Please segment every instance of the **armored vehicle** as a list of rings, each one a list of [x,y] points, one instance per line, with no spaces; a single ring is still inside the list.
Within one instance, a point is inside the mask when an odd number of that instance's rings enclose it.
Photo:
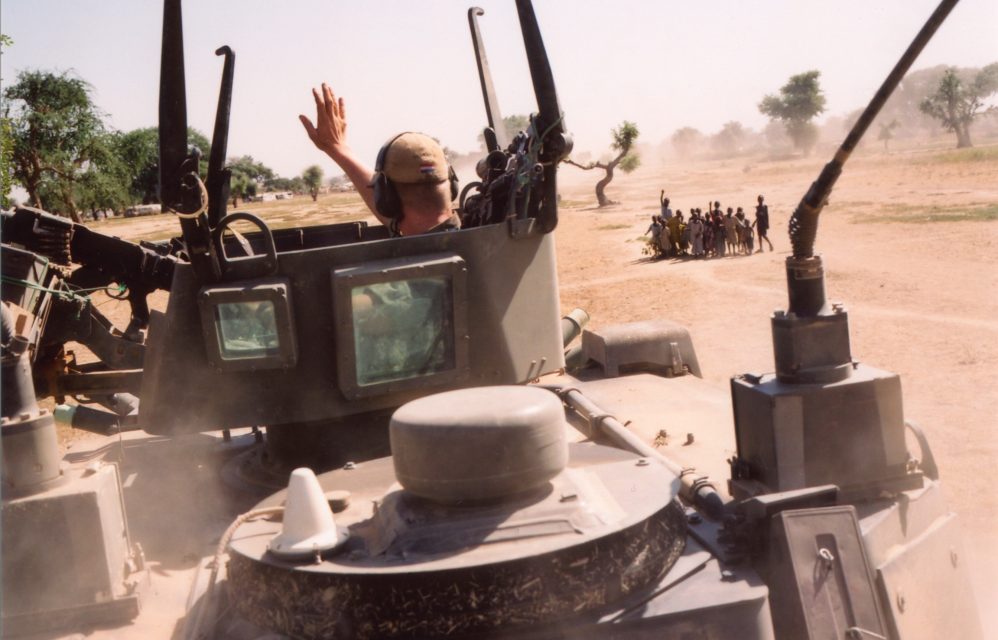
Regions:
[[[182,235],[171,242],[132,244],[26,207],[3,213],[3,632],[51,637],[82,631],[89,637],[260,638],[892,638],[981,637],[981,628],[961,554],[957,518],[946,509],[926,436],[903,419],[899,376],[852,359],[846,308],[826,302],[822,260],[813,250],[819,213],[847,158],[887,97],[955,2],[947,0],[935,12],[793,215],[793,255],[786,261],[789,307],[771,318],[776,372],[734,376],[729,396],[704,383],[689,331],[658,319],[588,330],[582,310],[560,319],[552,230],[558,225],[557,167],[572,147],[530,0],[516,2],[538,108],[526,131],[506,140],[474,7],[468,14],[489,124],[478,180],[461,193],[462,231],[393,238],[385,228],[353,223],[275,230],[248,212],[227,213],[226,137],[236,57],[226,46],[218,112],[206,179],[187,145],[180,1],[165,0],[160,106],[161,202],[179,218]],[[55,410],[61,419],[98,434],[59,458],[52,413],[37,402],[47,396],[81,401]],[[131,303],[131,323],[115,328],[83,293],[101,287]],[[655,418],[669,410],[688,427],[687,447],[656,447]],[[145,297],[153,290],[169,290],[166,312],[151,312]],[[79,363],[66,348],[72,341],[88,347],[98,362]],[[360,295],[381,301],[378,323],[357,302]],[[236,221],[256,226],[253,233],[229,233]],[[919,451],[909,452],[905,432],[913,430]]]

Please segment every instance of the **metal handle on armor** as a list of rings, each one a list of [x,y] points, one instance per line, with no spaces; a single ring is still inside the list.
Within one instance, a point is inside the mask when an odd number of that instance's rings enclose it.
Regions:
[[[212,231],[213,240],[218,251],[219,262],[222,269],[223,278],[230,277],[242,278],[267,276],[276,273],[278,264],[276,247],[272,232],[262,219],[252,214],[245,212],[237,212],[225,216]],[[254,255],[230,258],[226,255],[222,241],[222,235],[230,224],[240,220],[252,223],[259,229],[264,240],[265,253],[258,256]]]

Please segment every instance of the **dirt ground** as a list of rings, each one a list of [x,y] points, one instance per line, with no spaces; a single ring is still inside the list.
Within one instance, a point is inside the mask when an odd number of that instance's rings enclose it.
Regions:
[[[980,604],[998,601],[992,577],[998,570],[998,554],[992,544],[998,520],[998,491],[987,484],[978,486],[998,460],[998,384],[998,182],[998,145],[957,152],[939,146],[891,153],[869,150],[853,157],[821,217],[815,249],[825,260],[828,297],[844,303],[849,313],[853,358],[901,375],[905,402],[905,418],[921,425],[928,434],[952,508],[960,514]],[[592,327],[663,317],[689,326],[706,379],[726,390],[731,375],[774,370],[769,321],[772,311],[787,307],[783,262],[790,252],[786,226],[793,209],[830,154],[818,158],[774,161],[758,158],[661,164],[648,161],[631,175],[617,175],[607,193],[621,204],[597,210],[592,188],[598,176],[566,167],[559,174],[562,203],[557,238],[562,308],[582,307],[592,315]],[[712,200],[751,211],[758,193],[767,195],[775,251],[720,259],[651,261],[642,252],[642,235],[658,208],[659,189],[665,189],[675,209],[703,208]],[[337,194],[310,200],[243,205],[238,208],[262,214],[278,227],[365,218],[356,194]],[[165,215],[96,224],[99,229],[133,239],[161,239],[178,233],[177,221]],[[158,293],[153,305],[162,306],[166,295]]]
[[[966,547],[972,558],[979,603],[998,601],[993,575],[998,571],[998,554],[993,545],[998,524],[998,490],[979,483],[998,460],[998,184],[998,147],[955,152],[936,149],[860,154],[849,163],[820,219],[815,251],[824,257],[827,297],[845,303],[849,316],[853,359],[901,374],[906,419],[923,426],[938,464],[951,506],[962,518]],[[568,169],[560,172],[564,205],[557,234],[562,306],[566,312],[577,305],[591,313],[593,326],[661,317],[689,326],[705,378],[726,389],[730,375],[774,370],[769,319],[773,310],[787,308],[784,262],[790,250],[786,226],[794,208],[820,170],[825,159],[772,162],[745,160],[652,166],[614,179],[607,194],[622,204],[600,210],[593,208],[595,176]],[[757,194],[765,194],[770,211],[774,252],[718,259],[648,261],[639,238],[658,209],[658,193],[665,188],[674,209],[706,208],[708,200],[752,212]]]

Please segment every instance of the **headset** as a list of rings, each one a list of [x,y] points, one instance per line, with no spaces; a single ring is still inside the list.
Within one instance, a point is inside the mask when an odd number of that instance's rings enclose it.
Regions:
[[[397,190],[392,182],[383,171],[388,151],[393,143],[400,137],[411,132],[402,132],[392,138],[382,146],[377,155],[372,183],[374,205],[379,214],[394,220],[400,220],[403,214],[401,202]],[[458,197],[459,183],[458,178],[452,166],[448,165],[448,178],[450,185],[450,193],[452,202]]]

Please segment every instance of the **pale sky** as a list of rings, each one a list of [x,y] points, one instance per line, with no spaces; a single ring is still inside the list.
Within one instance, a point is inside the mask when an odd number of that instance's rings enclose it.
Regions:
[[[642,142],[656,144],[684,125],[710,134],[732,119],[756,129],[767,123],[756,107],[764,94],[776,92],[792,74],[818,68],[829,106],[825,116],[840,115],[865,105],[935,6],[935,0],[773,0],[697,2],[677,1],[535,0],[535,7],[554,72],[563,111],[578,150],[600,154],[608,148],[610,130],[625,119],[638,123]],[[188,0],[183,6],[189,123],[211,137],[222,60],[213,51],[227,43],[237,54],[229,156],[250,154],[285,176],[298,175],[307,165],[319,163],[330,177],[340,171],[309,143],[296,114],[315,115],[310,89],[325,80],[347,101],[351,144],[371,165],[382,142],[402,130],[425,131],[461,153],[474,150],[485,118],[466,16],[469,3],[438,0],[404,1],[259,0]],[[14,81],[19,70],[71,70],[93,86],[93,98],[114,127],[123,131],[156,125],[162,9],[157,0],[1,0],[0,30],[15,40],[0,62],[4,86]],[[536,111],[513,1],[480,0],[485,13],[480,22],[503,115]],[[917,69],[943,64],[978,67],[998,60],[998,0],[962,0],[912,68]]]

